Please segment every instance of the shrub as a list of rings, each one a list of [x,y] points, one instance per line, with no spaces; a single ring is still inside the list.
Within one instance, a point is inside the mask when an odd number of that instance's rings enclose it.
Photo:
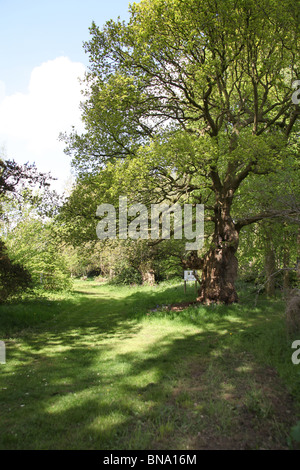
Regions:
[[[111,283],[117,285],[124,284],[128,285],[133,284],[142,284],[142,277],[139,271],[134,268],[129,266],[130,267],[125,267],[120,270],[115,276],[112,280]]]
[[[32,279],[30,274],[21,264],[12,262],[8,256],[6,247],[4,243],[0,240],[0,302],[5,302],[9,297],[17,295],[24,291],[32,286]]]

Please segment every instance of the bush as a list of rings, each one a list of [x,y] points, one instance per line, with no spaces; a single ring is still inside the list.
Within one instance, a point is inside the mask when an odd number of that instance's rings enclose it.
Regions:
[[[9,258],[23,267],[29,272],[32,279],[33,286],[38,289],[53,291],[69,289],[72,285],[67,265],[67,256],[62,255],[59,242],[55,234],[54,226],[52,222],[44,222],[34,218],[33,216],[28,216],[15,227],[13,232],[9,233],[6,240]]]
[[[125,285],[136,284],[142,284],[142,277],[139,271],[137,270],[133,267],[125,267],[119,271],[112,280],[111,283],[116,285],[120,285],[125,284]]]
[[[26,290],[32,286],[32,279],[30,274],[21,264],[12,262],[8,256],[6,247],[4,243],[0,240],[0,303],[4,302],[10,297],[15,296]]]
[[[70,290],[72,287],[72,280],[69,275],[60,271],[55,271],[57,272],[49,273],[41,273],[40,276],[40,283],[41,287],[45,290],[51,291]]]

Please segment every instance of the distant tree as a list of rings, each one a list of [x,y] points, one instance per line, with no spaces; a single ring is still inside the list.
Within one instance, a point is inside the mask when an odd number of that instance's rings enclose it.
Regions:
[[[0,154],[0,217],[4,217],[5,215],[2,205],[6,200],[10,201],[12,200],[20,205],[25,204],[29,204],[35,206],[41,215],[54,215],[57,211],[62,201],[62,197],[55,190],[51,189],[51,182],[57,178],[52,177],[50,173],[44,173],[39,171],[34,163],[19,164],[12,160],[3,159]]]

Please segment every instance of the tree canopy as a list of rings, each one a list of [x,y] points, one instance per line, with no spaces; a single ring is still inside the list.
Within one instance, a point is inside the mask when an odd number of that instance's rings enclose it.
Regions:
[[[226,0],[219,2],[212,0],[145,0],[131,6],[130,22],[109,21],[101,30],[94,22],[90,30],[92,37],[84,46],[91,62],[85,81],[85,100],[82,104],[82,116],[86,130],[81,136],[75,132],[65,137],[67,145],[66,152],[73,156],[73,165],[83,186],[92,177],[96,177],[102,198],[126,191],[134,201],[157,202],[165,200],[205,204],[206,217],[211,231],[211,242],[207,252],[192,267],[202,267],[202,284],[199,300],[233,302],[237,300],[234,284],[237,273],[236,252],[238,248],[240,229],[260,219],[282,215],[282,208],[270,207],[255,213],[250,199],[236,212],[238,201],[249,178],[258,178],[283,171],[288,160],[291,164],[296,181],[299,174],[297,159],[299,155],[299,105],[292,101],[293,83],[299,76],[299,7],[292,1],[265,0],[258,2],[251,0]],[[286,215],[295,213],[291,208]]]

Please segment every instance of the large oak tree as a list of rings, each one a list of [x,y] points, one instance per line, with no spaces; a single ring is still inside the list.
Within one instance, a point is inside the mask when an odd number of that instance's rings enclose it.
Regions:
[[[293,81],[299,78],[299,7],[296,2],[288,0],[151,0],[144,0],[132,6],[129,23],[109,21],[102,29],[93,24],[91,28],[92,39],[84,45],[90,59],[90,69],[86,76],[86,99],[81,108],[86,130],[81,136],[75,132],[68,136],[66,151],[73,155],[73,164],[80,176],[103,174],[111,167],[118,168],[118,173],[131,182],[132,193],[141,198],[146,197],[153,203],[172,195],[173,201],[205,203],[206,216],[212,227],[211,243],[203,258],[191,257],[190,268],[202,268],[202,282],[199,300],[207,302],[218,301],[229,303],[238,301],[234,283],[237,275],[237,253],[240,229],[263,218],[279,215],[272,209],[257,213],[253,212],[250,200],[245,212],[236,219],[233,216],[233,206],[245,180],[255,174],[264,176],[284,168],[286,158],[294,158],[298,151],[299,126],[297,120],[300,106],[292,101]]]

